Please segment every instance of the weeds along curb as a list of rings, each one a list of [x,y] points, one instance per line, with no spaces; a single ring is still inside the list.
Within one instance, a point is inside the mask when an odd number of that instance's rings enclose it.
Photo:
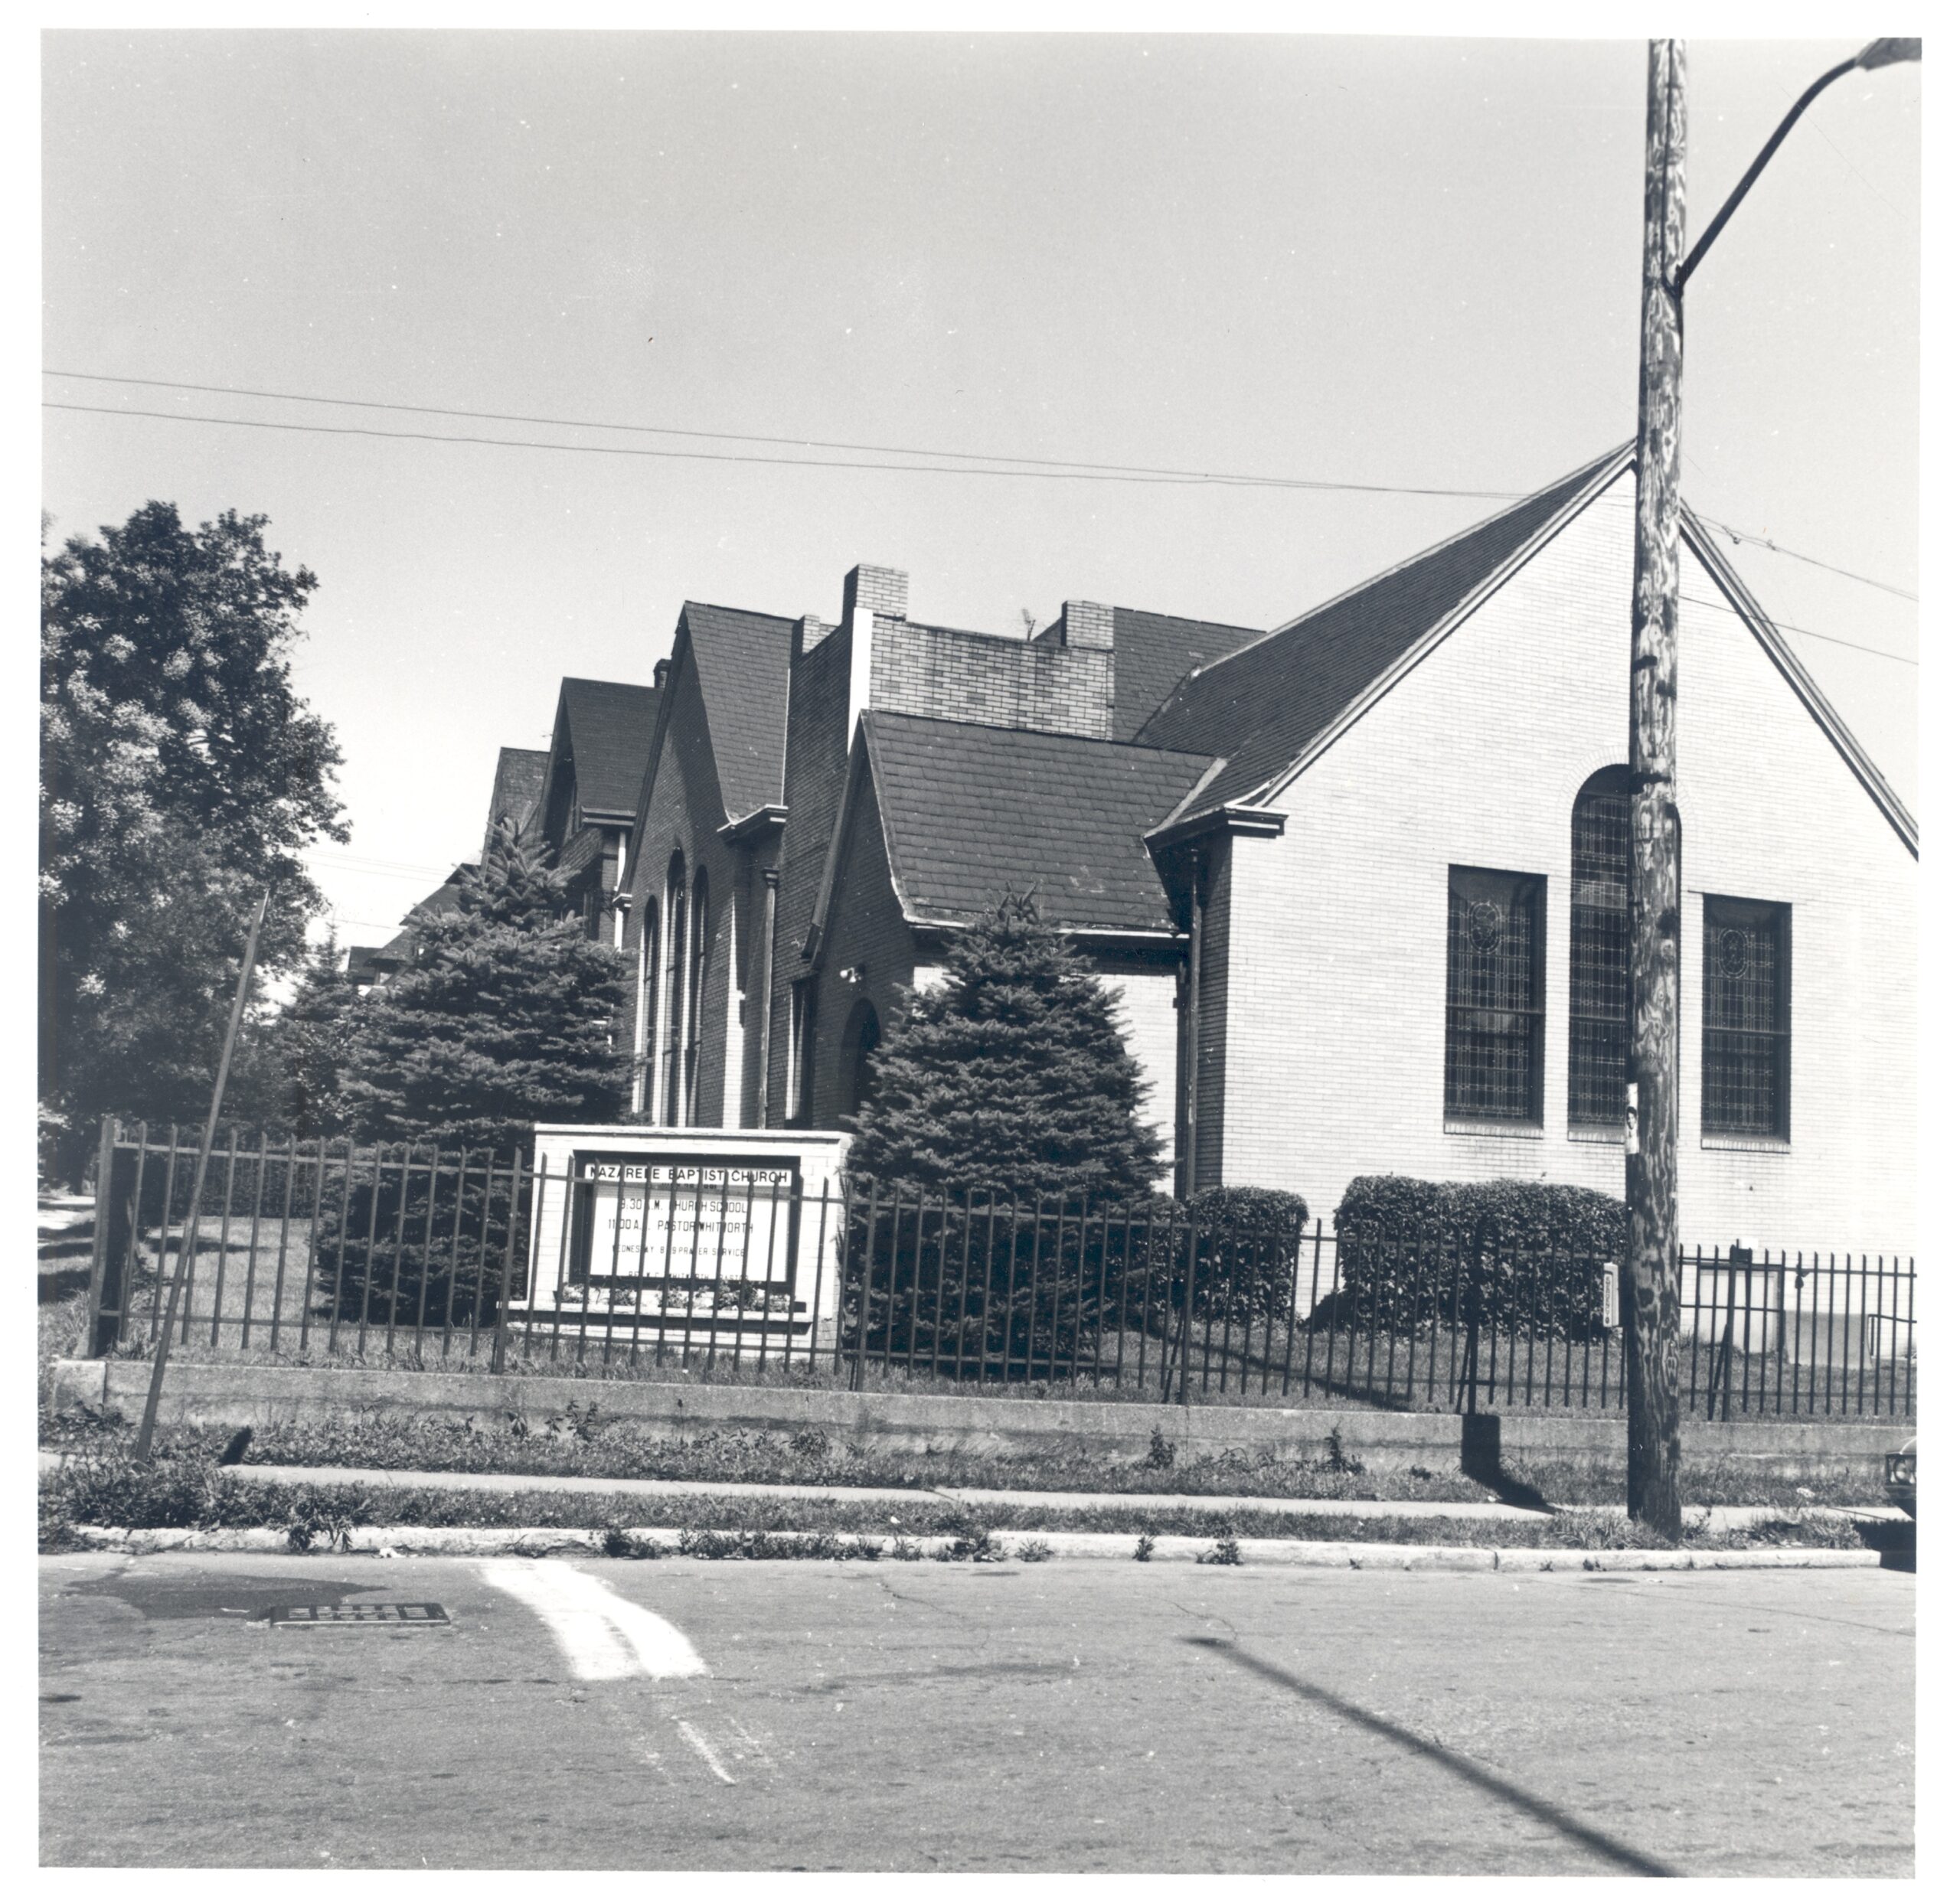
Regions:
[[[1240,1565],[1364,1570],[1439,1570],[1499,1572],[1644,1572],[1877,1568],[1883,1554],[1873,1550],[1819,1548],[1671,1551],[1488,1549],[1462,1546],[1246,1539],[1237,1541]],[[608,1533],[597,1529],[362,1526],[351,1529],[345,1549],[358,1554],[485,1556],[603,1555]],[[1157,1536],[1148,1560],[1138,1560],[1136,1537],[1126,1534],[1008,1531],[992,1533],[1001,1562],[1019,1562],[1028,1543],[1044,1546],[1052,1558],[1178,1564],[1210,1561],[1217,1541],[1195,1536]],[[143,1529],[78,1526],[74,1532],[90,1549],[147,1555],[172,1551],[295,1553],[284,1528]],[[946,1535],[906,1538],[839,1532],[836,1541],[845,1547],[876,1545],[879,1559],[945,1559],[957,1541]],[[670,1527],[638,1527],[616,1534],[656,1555],[684,1555],[682,1540],[703,1536]],[[753,1535],[773,1541],[808,1540],[808,1532],[771,1532]]]

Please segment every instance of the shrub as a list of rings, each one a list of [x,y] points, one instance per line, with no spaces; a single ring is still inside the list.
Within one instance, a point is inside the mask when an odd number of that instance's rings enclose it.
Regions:
[[[1007,1376],[1048,1375],[1097,1351],[1105,1335],[1122,1324],[1165,1336],[1191,1322],[1240,1329],[1291,1318],[1305,1202],[1292,1193],[1240,1186],[1207,1190],[1187,1204],[1157,1196],[1124,1209],[1097,1204],[1086,1194],[1015,1203],[1003,1194],[924,1192],[916,1185],[879,1186],[874,1207],[867,1179],[855,1201],[846,1306],[854,1327],[861,1306],[871,1353],[934,1360],[972,1372],[984,1361]]]
[[[1161,1333],[1184,1314],[1187,1299],[1192,1320],[1238,1327],[1289,1318],[1292,1313],[1299,1240],[1309,1209],[1304,1199],[1291,1192],[1247,1186],[1230,1186],[1202,1190],[1156,1224],[1148,1255],[1131,1258],[1128,1273],[1137,1283],[1137,1294],[1122,1305],[1145,1309],[1150,1331]]]
[[[1625,1207],[1617,1198],[1571,1186],[1508,1180],[1455,1184],[1387,1175],[1354,1178],[1335,1214],[1343,1286],[1321,1311],[1336,1325],[1367,1325],[1400,1333],[1419,1332],[1438,1322],[1530,1334],[1540,1338],[1596,1339],[1600,1332],[1602,1268],[1625,1252]]]
[[[1024,1199],[1083,1196],[1098,1209],[1148,1190],[1161,1168],[1159,1136],[1141,1117],[1145,1080],[1125,1043],[1113,996],[1027,896],[1008,894],[991,914],[954,938],[943,981],[908,996],[871,1059],[871,1095],[847,1126],[854,1132],[852,1162],[867,1175],[958,1191],[991,1188]]]
[[[204,1454],[137,1461],[119,1444],[90,1447],[70,1455],[41,1479],[39,1489],[40,1535],[44,1549],[74,1542],[74,1526],[81,1524],[139,1529],[260,1523],[263,1494],[241,1487]]]
[[[488,1326],[495,1321],[504,1288],[506,1250],[512,1239],[512,1154],[410,1144],[384,1147],[371,1159],[357,1156],[338,1200],[330,1196],[320,1220],[313,1266],[321,1314],[348,1323],[414,1327]],[[527,1169],[515,1176],[516,1216],[509,1292],[514,1300],[524,1293],[528,1270],[525,1233],[530,1216],[531,1177]]]

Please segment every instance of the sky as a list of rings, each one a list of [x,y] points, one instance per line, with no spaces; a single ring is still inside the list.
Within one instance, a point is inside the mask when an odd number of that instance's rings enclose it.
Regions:
[[[295,681],[339,732],[351,843],[309,857],[345,942],[374,943],[481,838],[498,746],[545,747],[562,675],[649,681],[684,599],[835,618],[844,571],[861,560],[906,570],[915,618],[1014,635],[1072,596],[1267,628],[1497,509],[1502,499],[1115,476],[1059,478],[1028,459],[1507,495],[1540,487],[1634,432],[1645,50],[1639,41],[1309,37],[208,31],[57,32],[43,38],[44,390],[44,503],[64,537],[168,498],[192,522],[228,508],[268,516],[268,542],[318,577]],[[1909,65],[1842,79],[1810,109],[1687,292],[1684,491],[1698,511],[1786,550],[1724,542],[1733,562],[1887,777],[1916,801],[1920,221],[1919,68]],[[1797,93],[1857,41],[1727,40],[1689,44],[1688,224],[1697,233]],[[86,374],[525,418],[485,422],[77,378]],[[1014,458],[1023,470],[948,470],[947,453]],[[249,417],[252,429],[151,415]]]

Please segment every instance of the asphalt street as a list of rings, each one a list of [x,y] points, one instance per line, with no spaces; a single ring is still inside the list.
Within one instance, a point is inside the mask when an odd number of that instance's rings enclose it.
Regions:
[[[49,1865],[217,1866],[1896,1875],[1913,1872],[1913,1578],[1880,1570],[1517,1575],[1063,1564],[778,1563],[92,1554],[41,1559],[41,1860]],[[268,1606],[387,1600],[443,1604],[449,1625],[266,1624]]]

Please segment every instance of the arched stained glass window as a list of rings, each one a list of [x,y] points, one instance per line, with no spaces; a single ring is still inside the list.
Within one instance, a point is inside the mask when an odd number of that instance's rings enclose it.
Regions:
[[[707,872],[704,866],[697,870],[694,881],[689,926],[688,987],[683,1072],[685,1102],[685,1122],[697,1123],[701,1020],[710,933]]]
[[[1625,767],[1598,771],[1582,786],[1574,802],[1572,818],[1568,1083],[1568,1121],[1572,1125],[1619,1126],[1623,1124],[1629,1037],[1629,776]]]
[[[655,1017],[658,998],[660,919],[658,900],[650,899],[643,908],[639,955],[634,1053],[634,1100],[635,1115],[651,1119],[654,1115],[655,1091],[652,1052],[655,1040]]]
[[[686,922],[687,919],[686,869],[684,857],[677,851],[670,860],[666,890],[665,996],[662,1042],[660,1121],[670,1125],[680,1123],[682,1096],[682,1050],[687,993]]]

